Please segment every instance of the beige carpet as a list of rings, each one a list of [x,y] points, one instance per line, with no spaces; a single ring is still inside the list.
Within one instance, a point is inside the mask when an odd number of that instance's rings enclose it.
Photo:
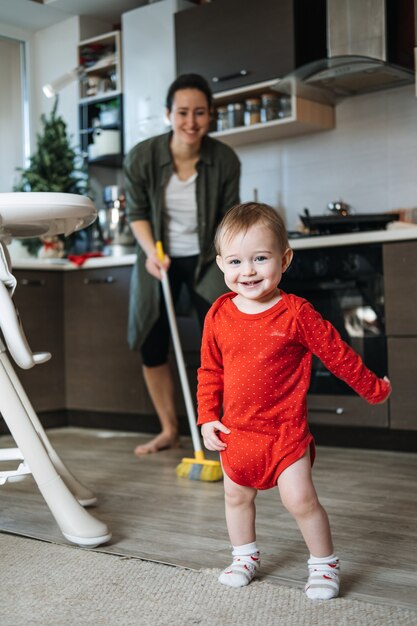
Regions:
[[[0,623],[4,626],[81,626],[89,624],[108,626],[257,626],[416,626],[417,614],[408,610],[345,599],[338,599],[327,602],[312,602],[306,599],[302,591],[258,581],[243,589],[235,590],[223,587],[216,581],[219,570],[204,570],[197,572],[131,558],[120,557],[8,535],[0,534],[1,573],[0,598]]]

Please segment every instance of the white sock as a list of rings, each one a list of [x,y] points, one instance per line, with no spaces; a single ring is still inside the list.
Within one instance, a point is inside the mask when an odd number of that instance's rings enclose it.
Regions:
[[[339,593],[340,577],[340,567],[338,558],[333,554],[327,557],[320,558],[310,555],[308,562],[309,576],[308,581],[305,587],[305,591],[308,598],[314,600],[328,600],[337,597]]]
[[[219,582],[225,585],[236,588],[248,585],[254,577],[260,566],[260,555],[255,542],[238,546],[233,546],[233,561],[230,566],[223,571],[218,578]]]

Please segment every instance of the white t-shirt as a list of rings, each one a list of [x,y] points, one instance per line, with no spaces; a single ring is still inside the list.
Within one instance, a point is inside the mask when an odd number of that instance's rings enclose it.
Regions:
[[[196,188],[197,172],[187,180],[182,182],[174,172],[171,177],[166,188],[165,197],[164,230],[167,247],[167,253],[172,257],[184,257],[196,255],[200,253],[198,234]]]

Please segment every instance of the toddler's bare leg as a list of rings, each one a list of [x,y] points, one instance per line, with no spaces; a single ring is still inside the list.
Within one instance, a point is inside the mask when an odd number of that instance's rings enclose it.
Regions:
[[[225,474],[224,479],[225,499],[226,519],[229,535],[233,548],[233,563],[219,575],[219,580],[222,584],[232,587],[241,587],[250,583],[260,566],[259,552],[256,545],[255,517],[256,513],[255,507],[256,489],[241,486],[236,484]]]
[[[282,502],[286,508],[294,517],[311,554],[317,557],[325,557],[333,552],[333,547],[329,522],[327,514],[319,501],[312,479],[311,464],[308,451],[303,457],[283,471],[278,480],[278,486]]]
[[[230,540],[233,546],[243,545],[252,542],[256,541],[255,520],[256,512],[255,505],[255,501],[257,490],[250,487],[244,487],[235,483],[224,473],[225,508],[226,514],[226,521]]]
[[[309,580],[306,587],[306,593],[310,599],[329,599],[338,595],[339,589],[339,561],[333,553],[333,545],[328,517],[326,512],[320,503],[312,479],[311,464],[308,450],[305,455],[285,470],[278,479],[278,487],[283,504],[294,517],[299,527],[310,553],[309,566]]]

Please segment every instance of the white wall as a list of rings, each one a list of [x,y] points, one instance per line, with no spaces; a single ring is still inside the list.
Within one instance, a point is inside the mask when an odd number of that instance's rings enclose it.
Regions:
[[[32,98],[31,107],[32,131],[32,139],[40,127],[40,118],[42,113],[49,114],[54,102],[54,98],[49,99],[44,96],[42,89],[43,85],[49,83],[75,68],[78,64],[77,46],[79,39],[79,17],[72,17],[58,24],[36,32],[33,38],[32,47],[32,88],[31,92]],[[74,143],[78,143],[78,84],[74,82],[63,89],[59,95],[58,114],[62,116],[66,123],[69,135],[73,137]],[[32,143],[33,147],[32,152],[35,147],[35,143]]]
[[[336,128],[330,131],[236,149],[242,161],[242,181],[241,190],[242,200],[253,200],[257,188],[259,200],[269,203],[283,211],[290,229],[294,229],[298,222],[298,214],[307,206],[313,214],[324,214],[328,202],[342,198],[357,212],[382,212],[399,208],[417,207],[417,101],[414,85],[355,97],[338,104],[336,110]]]

